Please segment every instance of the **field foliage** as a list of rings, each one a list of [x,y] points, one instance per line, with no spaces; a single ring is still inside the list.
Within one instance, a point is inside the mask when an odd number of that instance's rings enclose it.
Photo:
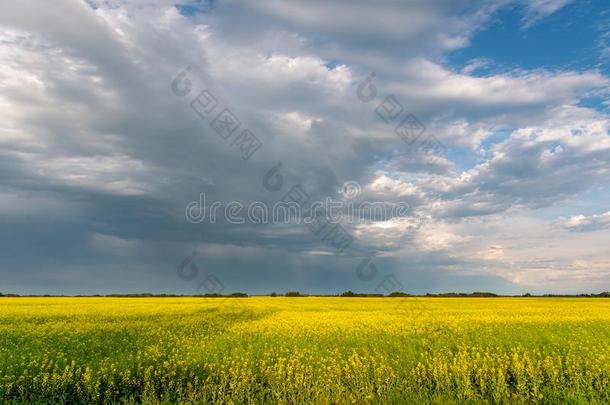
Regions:
[[[66,402],[89,403],[120,402],[323,403],[454,403],[610,403],[610,300],[603,299],[557,298],[251,298],[0,298],[0,402]]]

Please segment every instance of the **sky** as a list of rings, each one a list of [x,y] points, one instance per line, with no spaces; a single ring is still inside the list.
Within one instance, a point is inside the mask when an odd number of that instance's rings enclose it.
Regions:
[[[173,0],[25,0],[0,4],[0,292],[27,294],[176,293],[183,294],[245,292],[252,294],[293,291],[332,295],[347,290],[384,293],[399,290],[407,292],[592,293],[610,290],[610,3],[600,0],[462,1],[264,0]],[[268,204],[297,199],[302,203],[327,199],[346,203],[378,202],[409,207],[404,213],[376,218],[343,213],[338,220],[315,227],[307,224],[202,219],[198,212],[216,200],[224,210],[231,204]]]

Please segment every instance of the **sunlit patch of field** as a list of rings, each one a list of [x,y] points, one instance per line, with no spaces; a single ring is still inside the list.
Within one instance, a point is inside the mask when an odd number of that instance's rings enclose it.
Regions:
[[[402,403],[406,402],[531,403],[610,403],[610,300],[563,298],[209,298],[0,298],[0,401],[37,402],[140,402],[313,403]]]

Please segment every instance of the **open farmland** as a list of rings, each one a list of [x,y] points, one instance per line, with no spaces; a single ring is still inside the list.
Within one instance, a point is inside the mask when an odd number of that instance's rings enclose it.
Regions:
[[[22,402],[74,402],[83,403],[128,402],[317,403],[408,402],[505,403],[610,402],[610,301],[602,299],[552,298],[261,298],[0,298],[0,400]]]

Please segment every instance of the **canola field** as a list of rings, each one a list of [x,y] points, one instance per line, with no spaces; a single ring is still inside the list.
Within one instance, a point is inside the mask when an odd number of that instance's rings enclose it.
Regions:
[[[570,298],[253,298],[0,298],[0,403],[283,403],[287,404],[368,403],[610,403],[610,300]]]

